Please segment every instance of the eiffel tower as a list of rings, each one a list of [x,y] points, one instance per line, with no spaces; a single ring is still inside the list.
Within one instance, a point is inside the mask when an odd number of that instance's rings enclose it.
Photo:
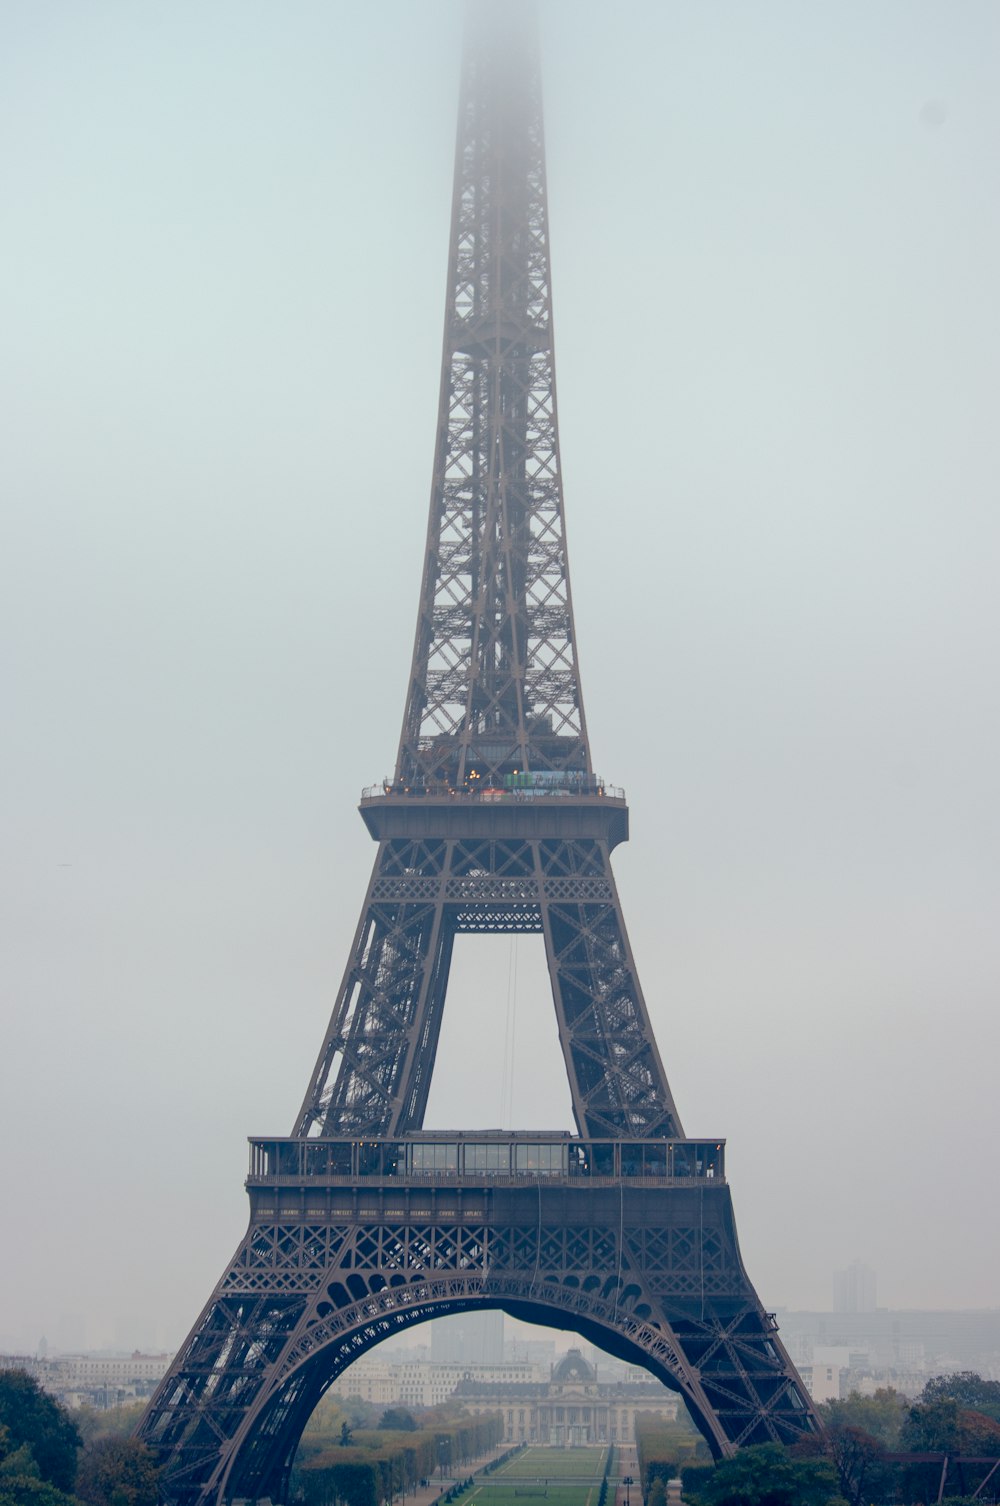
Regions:
[[[364,793],[360,812],[378,849],[357,933],[318,1061],[290,1138],[250,1141],[250,1228],[145,1413],[138,1433],[163,1459],[162,1496],[174,1506],[286,1497],[292,1459],[306,1420],[331,1380],[367,1349],[412,1324],[474,1308],[498,1308],[518,1318],[574,1331],[618,1357],[641,1365],[680,1394],[717,1457],[748,1443],[793,1441],[820,1428],[809,1399],[741,1264],[721,1141],[685,1139],[649,1022],[610,865],[610,851],[629,834],[625,796],[594,773],[581,693],[566,553],[555,390],[545,169],[538,53],[533,13],[521,0],[469,9],[462,69],[442,372],[428,534],[407,700],[393,780]],[[577,1133],[441,1133],[422,1130],[456,934],[542,933]]]

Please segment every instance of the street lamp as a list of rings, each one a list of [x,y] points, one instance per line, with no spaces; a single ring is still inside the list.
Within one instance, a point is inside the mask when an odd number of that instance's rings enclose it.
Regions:
[[[630,1506],[630,1497],[629,1493],[631,1485],[635,1483],[633,1477],[629,1476],[624,1476],[622,1482],[625,1487],[625,1506]]]

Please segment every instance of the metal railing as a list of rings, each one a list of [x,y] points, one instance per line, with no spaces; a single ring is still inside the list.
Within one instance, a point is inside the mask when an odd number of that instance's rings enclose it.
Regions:
[[[455,1186],[461,1184],[509,1186],[524,1182],[605,1183],[623,1181],[646,1186],[694,1180],[725,1181],[724,1140],[584,1140],[566,1136],[445,1137],[428,1135],[394,1139],[251,1139],[249,1184],[316,1182],[340,1185],[371,1185],[377,1183]]]
[[[625,802],[625,789],[610,784],[596,775],[542,771],[535,775],[505,776],[504,782],[493,784],[485,780],[471,779],[461,786],[454,787],[444,783],[405,785],[386,780],[362,789],[362,800],[389,798],[428,800],[446,802],[471,800],[480,803],[525,802],[586,798],[607,799]]]

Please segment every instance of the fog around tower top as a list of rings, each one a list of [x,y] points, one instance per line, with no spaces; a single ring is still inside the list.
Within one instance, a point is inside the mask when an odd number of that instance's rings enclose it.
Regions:
[[[689,1134],[725,1136],[743,1256],[767,1307],[828,1307],[831,1275],[857,1258],[876,1269],[885,1306],[999,1306],[1000,1207],[987,1191],[997,1126],[998,866],[997,315],[1000,14],[990,2],[681,7],[549,0],[541,9],[561,440],[576,622],[595,767],[629,791],[632,839],[614,859],[625,915],[669,1079]],[[354,805],[394,760],[412,647],[437,403],[461,26],[453,0],[363,8],[302,0],[290,11],[220,0],[159,6],[8,0],[0,60],[5,196],[3,521],[5,1046],[0,1063],[3,1189],[11,1218],[0,1347],[179,1344],[245,1228],[245,1136],[287,1133],[304,1091],[353,935],[373,853]],[[436,1124],[570,1126],[551,1005],[532,937],[477,953],[467,937],[458,949],[432,1106]]]

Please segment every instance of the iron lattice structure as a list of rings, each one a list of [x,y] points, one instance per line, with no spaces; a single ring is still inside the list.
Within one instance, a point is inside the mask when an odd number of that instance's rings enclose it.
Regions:
[[[590,764],[577,666],[566,552],[555,391],[544,145],[537,51],[526,50],[516,31],[495,29],[465,51],[454,190],[443,364],[429,531],[409,689],[395,781],[411,788],[462,787],[473,774],[487,783],[512,769],[588,771]]]
[[[285,1500],[294,1450],[313,1406],[336,1375],[363,1351],[412,1323],[478,1306],[574,1330],[678,1389],[717,1455],[749,1442],[791,1441],[819,1427],[814,1411],[740,1260],[721,1142],[686,1141],[652,1033],[611,870],[610,851],[629,834],[625,797],[594,775],[587,738],[568,576],[557,424],[539,56],[529,8],[495,3],[472,12],[463,59],[440,402],[427,543],[411,672],[394,779],[364,795],[360,810],[379,847],[348,966],[292,1138],[251,1143],[249,1230],[147,1410],[138,1432],[164,1459],[163,1495],[174,1506],[200,1506],[262,1496]],[[578,1136],[426,1134],[422,1128],[456,934],[542,933]]]

